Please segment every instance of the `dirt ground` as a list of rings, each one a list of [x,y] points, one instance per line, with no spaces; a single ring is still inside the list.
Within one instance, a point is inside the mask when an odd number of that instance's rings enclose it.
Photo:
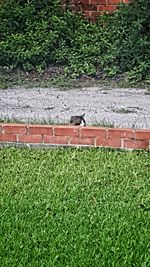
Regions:
[[[94,124],[104,126],[128,127],[139,128],[150,128],[150,94],[147,94],[147,89],[121,89],[123,88],[114,89],[103,87],[90,87],[86,88],[65,90],[55,89],[51,87],[47,88],[26,88],[21,86],[10,89],[0,90],[0,118],[18,119],[24,122],[39,121],[44,121],[58,123],[69,123],[70,115],[80,115],[85,113],[85,119],[88,125]]]

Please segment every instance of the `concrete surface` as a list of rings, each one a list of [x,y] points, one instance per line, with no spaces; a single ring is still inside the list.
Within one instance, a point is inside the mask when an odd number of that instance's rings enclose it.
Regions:
[[[12,89],[0,90],[0,118],[9,117],[9,119],[17,119],[24,122],[39,121],[45,120],[57,123],[69,123],[70,115],[80,115],[85,113],[85,119],[88,125],[95,124],[105,126],[111,125],[120,127],[146,128],[150,129],[150,95],[145,95],[146,89],[110,89],[98,87],[66,90],[67,91],[51,88],[32,88],[28,89],[21,87],[16,87]]]

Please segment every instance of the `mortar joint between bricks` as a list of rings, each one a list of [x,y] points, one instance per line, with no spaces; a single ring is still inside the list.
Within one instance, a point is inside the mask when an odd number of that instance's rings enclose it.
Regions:
[[[16,141],[18,144],[19,141],[19,137],[18,139],[19,134],[16,134]]]
[[[79,127],[78,132],[79,130],[79,138],[81,138],[81,131],[82,127]]]
[[[1,133],[4,134],[5,134],[4,128],[6,124],[7,123],[3,123],[2,126]]]
[[[94,137],[94,147],[98,146],[96,145],[97,141],[97,139],[98,138]]]
[[[52,136],[55,136],[55,126],[53,126],[52,129]]]
[[[42,133],[41,137],[42,135],[42,139],[41,143],[44,144],[44,135]]]
[[[67,141],[68,145],[70,145],[70,141],[71,137],[68,136]]]
[[[132,137],[129,137],[130,140],[135,140],[135,131],[136,130],[132,129]]]
[[[105,131],[106,133],[106,134],[105,138],[108,139],[108,129],[107,127]]]
[[[31,125],[28,124],[26,129],[26,133],[24,134],[29,134],[29,126]]]
[[[124,140],[125,139],[121,138],[121,148],[125,147],[124,146]]]

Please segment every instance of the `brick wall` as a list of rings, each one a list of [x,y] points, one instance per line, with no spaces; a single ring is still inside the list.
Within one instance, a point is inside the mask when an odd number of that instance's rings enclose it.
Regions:
[[[68,126],[63,125],[59,126],[51,125],[38,125],[16,124],[6,124],[0,123],[0,144],[3,145],[6,143],[8,144],[41,145],[50,145],[73,146],[82,146],[105,147],[117,148],[134,149],[150,149],[150,130],[140,130],[120,128],[111,128],[89,127],[72,126],[68,125]]]
[[[128,0],[63,0],[64,8],[66,3],[68,5],[69,5],[72,10],[75,11],[82,11],[85,16],[87,17],[94,18],[99,14],[103,13],[104,12],[110,12],[114,11],[117,7],[118,4],[124,2],[122,3],[127,3],[130,1]]]

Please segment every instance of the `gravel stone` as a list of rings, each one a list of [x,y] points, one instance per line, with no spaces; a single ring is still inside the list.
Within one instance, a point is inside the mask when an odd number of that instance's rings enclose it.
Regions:
[[[104,87],[93,87],[78,89],[63,90],[52,88],[31,88],[15,87],[15,88],[4,90],[0,90],[0,118],[9,117],[9,119],[16,119],[24,122],[39,121],[51,121],[55,123],[69,123],[70,117],[73,115],[81,115],[85,112],[85,118],[87,125],[97,124],[98,125],[107,126],[111,124],[116,127],[129,127],[145,129],[150,129],[150,95],[144,93],[147,91],[144,89],[136,89],[132,88],[124,89],[120,88],[116,89],[108,89]]]

